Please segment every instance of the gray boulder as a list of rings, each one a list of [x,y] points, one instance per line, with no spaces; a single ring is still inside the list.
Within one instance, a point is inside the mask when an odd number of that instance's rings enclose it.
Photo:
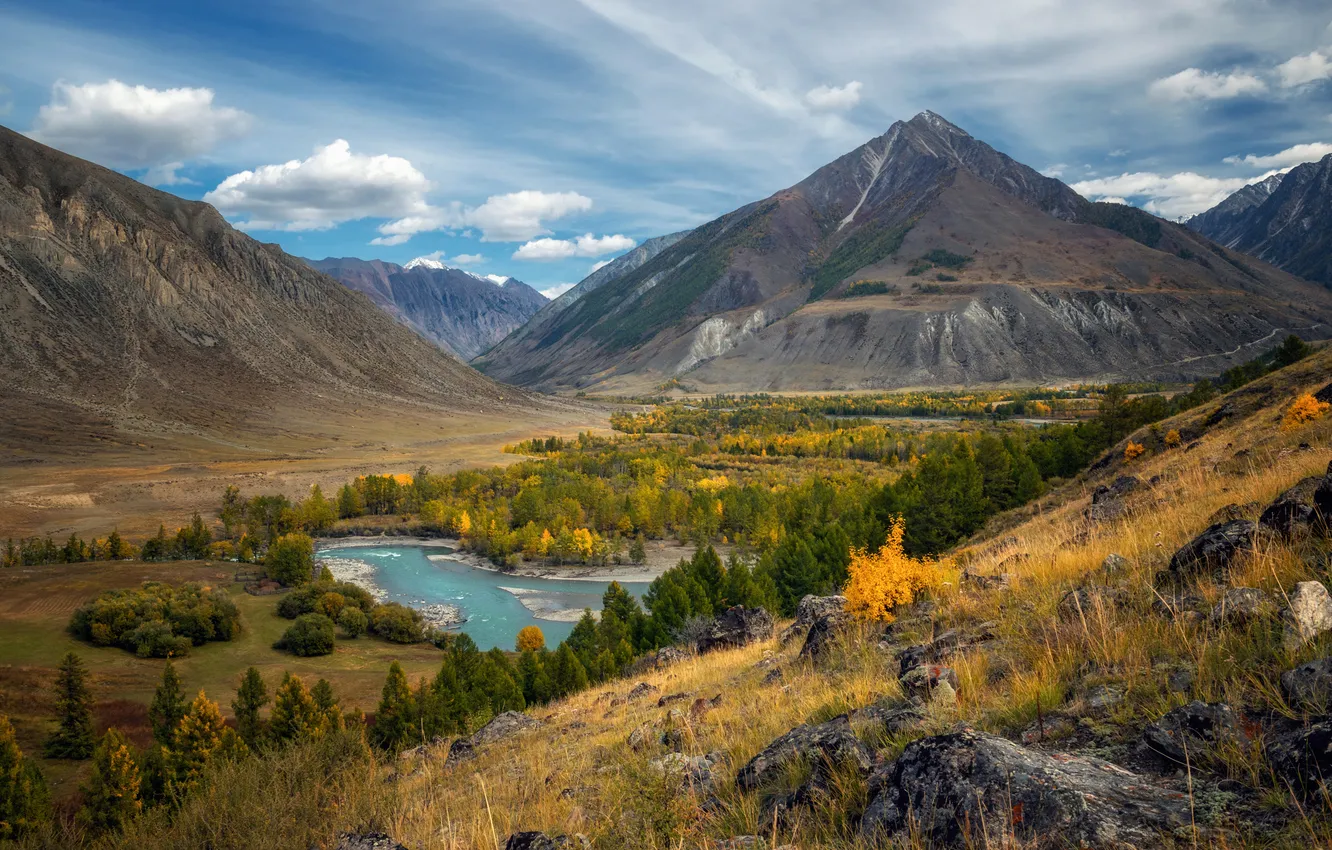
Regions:
[[[1100,759],[1070,755],[1051,756],[988,734],[967,730],[956,733],[925,738],[909,744],[898,759],[875,773],[869,785],[869,803],[862,819],[861,834],[870,841],[912,834],[925,844],[936,847],[1008,846],[1014,837],[1026,847],[1047,848],[1072,846],[1100,850],[1161,846],[1161,835],[1191,824],[1188,797],[1156,788],[1137,775]]]
[[[1223,703],[1211,704],[1195,701],[1170,711],[1146,727],[1143,734],[1143,741],[1150,752],[1171,766],[1195,768],[1216,761],[1218,748],[1227,744],[1242,744],[1249,739],[1232,707]]]
[[[1111,576],[1121,574],[1129,569],[1130,563],[1127,558],[1115,553],[1110,553],[1102,562],[1102,571]]]
[[[826,596],[822,597],[809,594],[802,598],[798,604],[794,622],[781,633],[781,643],[786,644],[808,634],[810,628],[820,619],[831,614],[835,615],[845,610],[846,598],[840,595]]]
[[[471,742],[473,746],[478,746],[491,743],[508,738],[521,733],[537,729],[541,726],[541,722],[522,712],[506,711],[496,716],[484,726],[471,736]]]
[[[628,693],[626,697],[628,701],[635,701],[653,694],[659,693],[659,688],[646,682],[640,682],[633,687]]]
[[[1086,515],[1089,520],[1100,523],[1120,519],[1127,511],[1126,497],[1146,486],[1139,478],[1132,476],[1120,476],[1111,485],[1098,487],[1093,493],[1091,504],[1087,511]]]
[[[1180,579],[1206,574],[1222,577],[1226,575],[1237,556],[1252,551],[1254,539],[1257,531],[1257,524],[1250,520],[1236,520],[1211,526],[1175,553],[1169,564],[1169,571],[1173,578]]]
[[[1325,711],[1332,707],[1332,657],[1307,662],[1283,673],[1280,678],[1282,690],[1288,704],[1299,709]]]
[[[1321,634],[1332,629],[1332,599],[1323,583],[1315,581],[1297,582],[1293,591],[1288,595],[1289,607],[1282,611],[1283,643],[1288,649],[1296,649]]]
[[[1332,720],[1307,725],[1285,724],[1280,728],[1268,731],[1265,737],[1265,753],[1269,767],[1279,779],[1304,797],[1321,800],[1329,777],[1332,773]]]
[[[803,761],[810,764],[816,777],[826,777],[830,768],[848,766],[867,776],[872,764],[872,755],[853,733],[848,715],[842,715],[832,720],[812,726],[803,724],[778,737],[745,765],[736,776],[737,787],[745,791],[753,791],[771,784],[783,774],[789,765]]]
[[[1277,613],[1276,603],[1270,595],[1257,588],[1242,587],[1228,589],[1212,610],[1211,619],[1215,624],[1243,626],[1275,617]]]
[[[1079,622],[1097,617],[1124,603],[1127,595],[1122,589],[1097,586],[1090,586],[1066,592],[1057,605],[1057,614],[1060,619],[1067,622]]]
[[[386,834],[378,833],[340,833],[334,850],[409,850],[406,846],[396,841]]]
[[[1315,504],[1315,494],[1325,478],[1316,476],[1306,478],[1284,492],[1263,511],[1259,519],[1260,525],[1288,539],[1312,530],[1319,524],[1319,516]]]
[[[472,758],[476,755],[475,748],[470,738],[459,738],[451,744],[446,760],[446,764],[452,765],[466,761]]]
[[[762,608],[746,608],[740,605],[729,609],[709,623],[696,643],[699,654],[721,649],[740,647],[756,642],[770,639],[774,636],[775,628],[772,616]]]
[[[682,790],[689,790],[702,794],[711,793],[715,784],[714,768],[726,761],[725,754],[714,752],[704,756],[690,756],[680,752],[671,752],[662,757],[649,762],[649,768],[657,774],[679,780]]]
[[[805,642],[800,652],[800,657],[818,661],[825,658],[841,637],[854,622],[852,616],[843,609],[828,610],[819,616],[808,629]]]
[[[590,843],[586,837],[580,834],[572,836],[562,835],[552,837],[542,832],[536,831],[526,831],[511,834],[504,845],[504,850],[585,850],[590,847]]]
[[[956,672],[950,667],[938,665],[921,665],[910,670],[900,678],[904,692],[909,696],[919,698],[928,702],[937,699],[955,701],[960,685]]]

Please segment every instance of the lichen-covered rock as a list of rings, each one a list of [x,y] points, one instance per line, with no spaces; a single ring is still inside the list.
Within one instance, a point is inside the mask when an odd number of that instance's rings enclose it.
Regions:
[[[826,658],[831,649],[837,644],[838,640],[853,624],[853,617],[844,609],[836,609],[823,612],[808,628],[805,642],[800,652],[800,657],[818,661]]]
[[[582,834],[551,836],[539,831],[526,831],[511,834],[505,843],[504,850],[587,850],[590,846],[590,842]]]
[[[1026,847],[1080,847],[1102,850],[1160,846],[1160,835],[1191,824],[1189,800],[1183,794],[1159,790],[1137,775],[1100,759],[1063,754],[1048,755],[991,735],[967,730],[951,734],[925,738],[909,744],[899,758],[872,776],[860,832],[869,840],[906,835],[912,831],[926,844],[937,847],[1008,846],[1014,836]]]
[[[1289,539],[1310,531],[1318,524],[1318,515],[1315,505],[1315,495],[1324,478],[1316,476],[1306,478],[1284,492],[1263,511],[1259,519],[1260,525]]]
[[[951,667],[929,664],[913,668],[901,677],[901,684],[905,693],[909,696],[919,698],[928,702],[938,699],[955,701],[960,685],[957,674]]]
[[[1323,583],[1315,581],[1299,582],[1288,596],[1290,606],[1282,611],[1283,643],[1288,649],[1295,649],[1332,628],[1332,599]]]
[[[672,703],[687,700],[694,696],[693,692],[680,692],[676,693],[664,695],[658,699],[657,705],[660,709]]]
[[[627,700],[632,702],[654,694],[659,693],[659,688],[649,683],[644,682],[640,682],[633,687],[627,694]]]
[[[341,833],[335,846],[334,850],[409,850],[406,846],[396,841],[384,833]]]
[[[744,646],[759,641],[771,639],[774,635],[775,627],[772,616],[763,608],[746,608],[741,605],[729,609],[709,623],[696,645],[699,653],[706,653],[714,650]]]
[[[1242,587],[1228,589],[1211,611],[1211,620],[1219,625],[1243,626],[1275,617],[1277,613],[1277,607],[1274,599],[1267,593],[1257,588]]]
[[[451,744],[445,764],[452,765],[466,761],[474,757],[476,753],[472,741],[468,738],[459,738]]]
[[[1285,724],[1280,728],[1269,730],[1264,739],[1267,762],[1276,776],[1302,796],[1320,799],[1329,776],[1332,776],[1332,720],[1307,725]]]
[[[1169,571],[1173,578],[1180,579],[1205,574],[1220,576],[1226,575],[1235,559],[1240,555],[1252,551],[1254,539],[1257,531],[1257,524],[1250,520],[1237,520],[1211,526],[1175,553],[1169,564]]]
[[[1243,504],[1230,503],[1214,511],[1208,518],[1206,522],[1208,526],[1240,520],[1251,520],[1257,518],[1261,509],[1261,504],[1256,502],[1251,502]]]
[[[800,725],[783,734],[773,741],[743,767],[736,776],[737,787],[745,791],[753,791],[772,783],[793,763],[805,762],[811,765],[815,774],[823,774],[831,768],[845,766],[867,775],[872,763],[872,755],[851,730],[849,715],[844,715],[817,725]]]
[[[1106,522],[1120,519],[1127,511],[1126,496],[1146,486],[1139,478],[1132,476],[1120,476],[1111,485],[1098,487],[1093,493],[1091,504],[1086,513],[1087,518],[1094,522]]]
[[[993,640],[995,636],[993,630],[996,624],[992,622],[986,622],[966,629],[954,628],[940,633],[929,643],[915,645],[904,648],[897,655],[899,663],[899,678],[910,670],[923,664],[938,663],[965,649]]]
[[[1079,622],[1096,617],[1102,616],[1126,601],[1127,595],[1122,589],[1099,586],[1089,586],[1068,591],[1061,599],[1057,606],[1057,614],[1060,619],[1067,622]]]
[[[536,729],[541,726],[541,722],[534,718],[521,712],[507,711],[497,715],[480,729],[472,735],[471,742],[473,746],[478,746],[491,743],[511,737],[518,734]]]
[[[1332,707],[1332,656],[1308,662],[1283,673],[1280,678],[1283,693],[1288,703],[1293,707],[1305,710],[1325,711]]]
[[[640,751],[649,746],[659,737],[649,723],[643,723],[634,729],[627,738],[627,743],[630,748],[635,751]]]
[[[717,751],[704,756],[691,756],[678,752],[672,752],[649,763],[649,768],[660,775],[679,779],[682,789],[704,794],[711,792],[715,784],[714,768],[725,761],[725,755]]]
[[[1006,589],[1011,586],[1011,574],[1004,572],[989,574],[981,574],[968,569],[963,571],[960,580],[960,585],[965,588],[969,588],[982,591]]]
[[[1130,563],[1127,558],[1115,553],[1111,553],[1103,559],[1101,567],[1103,572],[1111,576],[1120,574],[1128,570]]]
[[[780,640],[784,645],[808,635],[811,626],[825,616],[845,611],[846,598],[840,595],[826,596],[822,597],[808,594],[799,601],[796,611],[795,621],[782,632]]]
[[[1195,768],[1216,760],[1219,748],[1228,744],[1241,745],[1249,739],[1232,707],[1223,703],[1208,704],[1198,700],[1170,711],[1144,729],[1143,740],[1148,751],[1172,766]]]
[[[638,674],[663,669],[686,660],[691,657],[689,653],[679,647],[669,646],[645,655],[633,663],[629,669],[630,674]]]

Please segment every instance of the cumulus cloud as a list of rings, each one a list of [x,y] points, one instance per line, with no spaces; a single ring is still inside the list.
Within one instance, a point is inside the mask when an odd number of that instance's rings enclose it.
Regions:
[[[840,87],[819,86],[806,93],[804,98],[806,103],[810,108],[821,111],[843,111],[851,109],[861,101],[862,82],[852,81]]]
[[[1073,190],[1092,200],[1126,203],[1128,198],[1145,198],[1141,206],[1148,211],[1169,218],[1193,215],[1209,209],[1242,187],[1264,178],[1218,178],[1187,172],[1165,175],[1148,172],[1136,172],[1072,183]]]
[[[460,254],[453,257],[451,261],[454,265],[461,266],[475,265],[485,261],[485,256],[478,254]]]
[[[1234,165],[1243,165],[1255,168],[1276,169],[1287,169],[1307,162],[1318,161],[1332,152],[1332,143],[1313,143],[1299,144],[1268,156],[1250,155],[1225,157],[1224,162]]]
[[[541,294],[547,298],[552,300],[558,297],[574,287],[577,284],[571,283],[560,283],[546,289],[540,290]]]
[[[1057,178],[1062,176],[1069,167],[1066,163],[1056,163],[1045,168],[1040,173],[1048,177]]]
[[[613,253],[621,253],[635,247],[636,241],[620,234],[597,237],[589,233],[574,239],[559,239],[543,238],[525,243],[513,255],[514,260],[545,261],[566,259],[576,257],[595,257]]]
[[[194,184],[196,182],[177,173],[185,166],[182,162],[170,162],[151,168],[140,178],[143,183],[153,186],[168,186]]]
[[[28,135],[41,142],[111,167],[126,169],[151,168],[184,161],[208,153],[220,142],[243,135],[250,128],[251,116],[237,109],[214,105],[214,91],[206,88],[155,89],[140,85],[134,87],[113,79],[103,83],[76,85],[57,81],[49,103],[41,107]]]
[[[1332,56],[1316,50],[1306,55],[1296,56],[1276,68],[1283,87],[1294,87],[1332,78]]]
[[[610,264],[613,260],[603,260],[595,263],[592,266],[589,270],[589,274],[592,274]]]
[[[430,182],[406,159],[388,155],[366,155],[353,152],[348,142],[340,139],[318,148],[306,159],[265,166],[231,175],[203,198],[226,214],[249,216],[239,227],[260,230],[271,229],[296,231],[329,229],[343,222],[369,217],[401,217],[409,215],[431,215],[431,209],[424,198]]]
[[[1225,99],[1262,93],[1267,89],[1266,84],[1256,76],[1246,73],[1209,73],[1196,68],[1188,68],[1173,75],[1153,81],[1148,88],[1149,94],[1160,99],[1175,101]]]
[[[592,209],[592,199],[575,192],[551,193],[528,190],[508,194],[492,196],[478,207],[466,207],[456,202],[444,207],[423,206],[420,211],[386,223],[378,228],[381,236],[373,240],[371,244],[394,245],[403,243],[419,232],[473,227],[480,230],[482,242],[502,242],[523,241],[551,234],[546,223]]]

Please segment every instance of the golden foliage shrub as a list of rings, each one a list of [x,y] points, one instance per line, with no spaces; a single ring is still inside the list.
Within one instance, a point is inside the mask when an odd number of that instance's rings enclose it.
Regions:
[[[1182,440],[1180,432],[1176,429],[1172,429],[1165,434],[1164,442],[1167,448],[1176,448],[1181,444]]]
[[[538,626],[527,626],[519,630],[516,641],[516,648],[517,652],[538,651],[546,647],[544,635]]]
[[[1291,431],[1323,417],[1332,405],[1318,400],[1311,394],[1305,393],[1294,400],[1284,415],[1281,427],[1281,431]]]
[[[1124,452],[1124,459],[1127,463],[1145,454],[1146,450],[1145,445],[1138,443],[1130,442],[1126,446]]]
[[[858,619],[867,622],[890,622],[894,619],[893,608],[910,603],[920,592],[937,587],[940,583],[938,564],[934,559],[912,557],[903,552],[904,522],[899,516],[893,523],[883,547],[877,553],[869,553],[865,549],[853,548],[848,569],[849,579],[845,591],[848,612]]]

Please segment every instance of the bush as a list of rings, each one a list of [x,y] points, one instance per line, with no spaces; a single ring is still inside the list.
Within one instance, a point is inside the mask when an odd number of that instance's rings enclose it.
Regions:
[[[310,582],[314,573],[314,547],[312,539],[304,534],[294,533],[280,536],[269,548],[264,563],[268,576],[286,586],[294,586]]]
[[[877,553],[869,554],[863,549],[852,548],[848,570],[849,580],[845,590],[847,610],[861,621],[891,622],[894,618],[892,611],[897,606],[910,603],[921,592],[938,586],[940,579],[937,563],[931,559],[918,559],[905,554],[903,548],[905,524],[899,516],[893,522],[884,546]]]
[[[334,600],[330,599],[326,601],[325,597],[331,594],[342,597],[345,607],[355,607],[367,614],[375,607],[375,601],[372,595],[363,588],[347,582],[335,582],[317,581],[297,588],[286,594],[278,603],[277,613],[281,616],[290,620],[307,613],[323,613],[332,617],[327,609]]]
[[[1294,430],[1320,418],[1327,413],[1330,407],[1328,403],[1322,402],[1309,393],[1305,393],[1297,398],[1286,411],[1281,426],[1282,431]]]
[[[391,642],[406,644],[421,642],[425,637],[424,618],[420,612],[394,602],[388,602],[375,607],[370,616],[371,632]]]
[[[347,638],[357,638],[364,634],[368,627],[368,619],[365,613],[359,608],[350,606],[342,609],[337,619],[338,624]]]
[[[274,644],[274,648],[287,650],[298,656],[304,657],[326,655],[333,651],[335,638],[334,622],[322,614],[304,614],[297,618],[293,625],[288,628],[279,641]]]
[[[240,631],[240,614],[227,593],[194,583],[174,587],[160,582],[147,582],[141,588],[106,591],[74,612],[69,625],[70,632],[78,638],[98,646],[117,646],[134,652],[142,657],[162,657],[187,654],[190,647],[213,641],[231,641]]]
[[[1124,452],[1124,458],[1125,462],[1132,461],[1146,453],[1146,449],[1144,445],[1130,441],[1125,447]]]

